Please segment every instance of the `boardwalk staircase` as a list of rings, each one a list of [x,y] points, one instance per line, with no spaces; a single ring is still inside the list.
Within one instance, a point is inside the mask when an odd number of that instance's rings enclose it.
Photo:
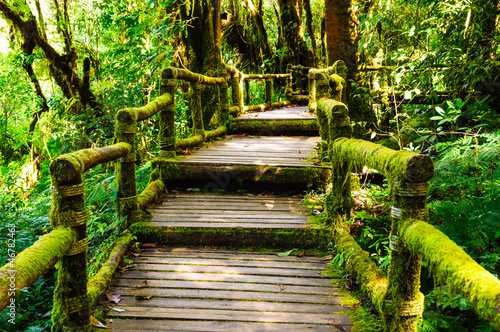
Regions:
[[[415,331],[423,310],[423,299],[419,282],[421,258],[425,258],[436,277],[469,301],[470,305],[495,328],[500,329],[500,281],[476,263],[446,236],[427,223],[426,197],[434,166],[430,157],[406,151],[395,151],[370,142],[351,138],[352,129],[345,101],[345,64],[338,62],[331,67],[321,69],[290,66],[287,74],[244,74],[229,65],[221,77],[209,77],[176,68],[166,68],[161,75],[161,96],[144,107],[123,109],[116,113],[116,144],[100,148],[81,150],[57,157],[51,165],[53,191],[52,230],[0,269],[0,309],[15,306],[15,297],[22,288],[32,284],[58,262],[58,280],[52,313],[52,331],[92,331],[97,324],[91,308],[98,303],[107,302],[106,329],[116,331],[348,331],[354,328],[349,316],[355,302],[343,287],[339,273],[317,254],[334,241],[346,260],[346,266],[382,316],[385,331]],[[393,183],[394,203],[392,208],[391,265],[387,274],[377,266],[349,233],[348,221],[351,207],[351,171],[365,165],[383,173]],[[117,217],[121,222],[120,237],[106,262],[94,277],[87,279],[87,222],[89,217],[85,204],[84,173],[95,165],[116,160],[117,196]],[[150,181],[142,193],[137,194],[136,177],[138,123],[155,116],[159,119],[157,155],[151,162]],[[182,140],[175,133],[176,91],[182,81],[190,84],[192,135]],[[205,130],[203,97],[205,93],[218,96],[219,107],[213,130]],[[322,214],[316,216],[310,213],[321,209],[302,200],[304,190],[330,187]],[[258,105],[248,105],[252,81],[264,82],[264,102]],[[286,80],[286,100],[279,100],[273,93],[282,80]],[[232,99],[230,106],[228,88]]]

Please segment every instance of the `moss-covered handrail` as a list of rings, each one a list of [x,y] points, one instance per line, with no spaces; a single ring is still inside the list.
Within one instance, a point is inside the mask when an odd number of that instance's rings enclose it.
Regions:
[[[191,83],[209,85],[219,85],[228,81],[223,77],[211,77],[196,73],[190,71],[186,69],[177,68],[173,67],[168,67],[163,70],[163,77],[166,79],[179,79],[184,80]]]
[[[113,145],[100,148],[83,149],[75,152],[59,156],[51,163],[50,168],[51,174],[56,177],[58,181],[72,181],[75,177],[84,173],[88,170],[97,165],[124,157],[131,151],[131,146],[126,143],[118,143]]]
[[[334,141],[332,145],[332,154],[338,158],[349,161],[355,169],[366,165],[367,166],[381,172],[388,177],[394,179],[403,178],[411,182],[427,182],[434,176],[434,165],[432,160],[429,156],[415,153],[410,151],[401,150],[397,151],[374,143],[359,139],[351,139],[342,137]]]
[[[405,242],[413,254],[422,256],[427,262],[430,269],[440,282],[445,283],[450,287],[451,292],[462,295],[481,317],[488,321],[495,329],[500,330],[500,280],[486,270],[461,249],[458,245],[441,232],[431,225],[423,221],[404,222],[400,230],[400,239]]]
[[[35,243],[18,254],[9,262],[0,268],[0,312],[11,305],[15,308],[15,299],[22,288],[30,286],[42,276],[46,274],[64,255],[75,241],[76,237],[76,232],[70,228],[61,227],[55,229],[39,238]]]
[[[284,74],[243,74],[242,79],[245,80],[251,80],[270,79],[288,78],[292,78],[292,74],[288,73]]]
[[[159,112],[165,107],[173,102],[173,95],[166,93],[161,96],[150,102],[146,105],[140,108],[128,108],[122,109],[117,113],[119,114],[118,118],[123,119],[123,121],[132,121],[132,119],[136,121],[142,121],[147,119],[153,116]]]

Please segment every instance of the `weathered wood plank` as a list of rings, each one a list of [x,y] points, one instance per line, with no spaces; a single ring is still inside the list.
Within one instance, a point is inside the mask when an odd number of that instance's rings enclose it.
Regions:
[[[320,270],[324,268],[325,264],[318,263],[298,262],[270,261],[235,260],[231,259],[191,258],[181,258],[159,257],[135,257],[131,260],[135,263],[173,264],[201,265],[220,266],[230,266],[261,267],[284,268],[307,269]]]
[[[268,302],[242,301],[228,301],[220,300],[198,299],[157,298],[153,298],[147,301],[141,300],[137,300],[133,297],[123,296],[119,304],[112,306],[126,309],[129,306],[160,307],[169,308],[188,308],[238,310],[267,311],[289,312],[320,313],[329,314],[333,312],[341,312],[353,309],[348,306],[317,304],[308,304]]]
[[[251,332],[299,332],[310,331],[325,332],[340,331],[331,325],[303,324],[258,323],[226,321],[196,321],[174,320],[148,320],[148,321],[132,319],[127,320],[115,319],[113,323],[107,326],[113,330],[140,332],[163,331],[193,331],[216,332],[240,331]],[[348,324],[344,327],[347,332],[351,331]]]
[[[294,219],[288,218],[277,218],[270,216],[265,216],[255,219],[240,217],[236,215],[230,216],[221,216],[213,218],[207,217],[201,217],[201,215],[190,215],[172,214],[174,215],[166,214],[155,214],[147,221],[154,222],[190,222],[195,223],[203,222],[207,223],[209,222],[232,223],[285,223],[290,224],[303,225],[307,223],[307,218]]]
[[[272,204],[268,203],[262,204],[251,204],[237,203],[233,202],[229,206],[227,202],[225,205],[217,204],[219,205],[211,205],[210,202],[204,203],[184,205],[178,205],[174,203],[168,202],[162,202],[162,204],[155,207],[155,209],[164,211],[171,210],[183,210],[187,209],[192,210],[196,210],[202,212],[202,213],[207,210],[212,210],[223,211],[227,210],[236,212],[237,211],[248,211],[269,212],[273,211],[275,212],[279,211],[290,212],[308,212],[311,210],[297,204],[292,205],[278,204]]]
[[[327,287],[299,286],[280,284],[273,285],[269,284],[241,283],[213,282],[174,281],[170,280],[153,280],[149,279],[143,280],[127,279],[118,279],[113,281],[113,286],[118,287],[133,287],[146,289],[151,287],[158,288],[170,288],[193,289],[214,290],[237,291],[275,292],[280,293],[308,294],[317,295],[333,295],[346,294],[343,290]],[[148,285],[144,286],[143,285],[144,280]]]
[[[275,223],[251,223],[247,224],[239,222],[237,223],[220,223],[216,222],[212,223],[198,222],[199,223],[185,222],[174,222],[168,221],[168,217],[163,221],[154,217],[150,219],[154,224],[154,226],[161,227],[176,227],[183,228],[187,227],[208,228],[233,228],[256,229],[290,229],[301,228],[300,225],[295,224]]]
[[[184,257],[189,258],[198,258],[221,259],[243,260],[264,261],[279,261],[308,262],[319,262],[326,263],[330,260],[325,260],[320,257],[315,257],[305,256],[301,257],[295,256],[296,253],[300,253],[300,250],[296,251],[291,255],[283,257],[277,256],[277,254],[272,255],[260,254],[253,254],[253,252],[239,254],[234,252],[234,254],[221,252],[209,252],[211,253],[201,252],[204,256],[200,256],[200,252],[185,252],[177,251],[173,252],[165,251],[161,250],[146,250],[140,253],[140,257],[160,256],[163,257],[176,257],[180,258]]]
[[[238,321],[283,323],[309,323],[314,322],[318,324],[333,324],[332,318],[337,322],[345,325],[350,324],[349,316],[334,314],[315,314],[295,313],[273,312],[262,312],[231,310],[190,309],[144,307],[128,307],[124,312],[111,311],[107,314],[111,317],[130,317],[153,318],[183,319],[188,320],[218,320],[225,321],[229,320]]]
[[[248,275],[234,274],[215,274],[199,272],[200,273],[182,272],[167,272],[145,271],[130,271],[130,270],[123,273],[119,278],[142,279],[181,280],[214,281],[221,282],[248,282],[273,284],[298,285],[331,287],[332,285],[329,279],[323,278],[311,278],[293,277],[271,276]]]
[[[232,291],[216,290],[181,289],[147,288],[110,287],[110,293],[131,296],[143,296],[166,297],[184,298],[213,299],[240,300],[268,301],[281,302],[311,303],[312,304],[328,304],[341,305],[340,295],[332,296],[301,294],[296,294],[273,292]]]

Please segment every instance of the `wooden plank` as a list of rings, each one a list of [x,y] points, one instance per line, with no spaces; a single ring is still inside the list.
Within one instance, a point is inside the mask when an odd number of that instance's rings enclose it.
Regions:
[[[331,314],[317,314],[295,313],[273,312],[262,312],[231,310],[190,309],[145,307],[128,307],[124,312],[119,312],[112,310],[107,314],[111,317],[124,317],[157,318],[179,319],[190,320],[217,320],[226,321],[231,320],[235,321],[258,322],[287,323],[303,323],[332,324],[332,318],[340,324],[350,324],[349,316],[345,315]]]
[[[240,201],[265,202],[288,202],[290,203],[299,202],[303,199],[301,198],[285,197],[265,196],[243,195],[239,195],[215,193],[207,194],[203,192],[199,191],[200,192],[181,193],[169,195],[166,196],[167,199],[180,199],[188,201],[189,200],[209,200],[207,201],[216,200]]]
[[[251,211],[268,212],[275,211],[295,212],[299,211],[304,212],[308,212],[311,210],[299,205],[271,204],[267,203],[263,204],[239,203],[227,203],[223,206],[224,202],[220,202],[222,204],[212,205],[209,203],[202,203],[185,205],[168,202],[162,202],[161,205],[155,206],[155,208],[163,211],[172,210],[179,210],[179,206],[183,209],[196,210],[202,212],[206,210],[215,210],[219,211],[224,210],[235,211]]]
[[[215,222],[224,223],[280,223],[302,225],[306,224],[308,222],[306,218],[300,219],[295,219],[273,218],[272,216],[268,216],[265,218],[256,219],[244,218],[239,218],[235,215],[231,217],[223,218],[215,218],[196,216],[189,215],[185,216],[177,215],[169,215],[155,214],[147,221],[154,222],[172,222],[211,223]]]
[[[185,289],[144,288],[110,287],[110,293],[131,296],[143,296],[166,297],[182,298],[215,299],[238,300],[270,301],[277,302],[293,302],[300,303],[323,304],[333,304],[337,305],[341,304],[340,298],[343,297],[338,295],[334,297],[321,295],[297,294],[269,292],[235,291],[211,290]]]
[[[188,159],[181,159],[176,162],[195,165],[196,164],[224,165],[232,165],[236,166],[241,165],[266,166],[269,167],[297,167],[320,168],[328,168],[326,167],[320,166],[310,163],[306,163],[278,162],[256,161],[249,160],[247,161],[239,161],[237,162],[229,160],[216,160],[192,159],[186,160]]]
[[[149,257],[154,256],[169,257],[204,258],[244,260],[263,261],[282,261],[305,262],[321,262],[325,264],[329,261],[319,257],[304,256],[300,257],[293,255],[282,257],[276,255],[278,254],[271,255],[247,253],[241,254],[235,253],[213,252],[208,253],[200,252],[173,252],[165,251],[161,250],[146,250],[139,253],[140,257]],[[291,254],[296,254],[301,252],[299,249]],[[203,253],[203,256],[199,255]]]
[[[162,203],[162,205],[189,206],[197,207],[198,206],[208,206],[215,207],[224,206],[229,204],[236,205],[242,207],[247,207],[254,208],[259,207],[263,210],[275,207],[292,209],[292,207],[296,208],[300,208],[304,209],[304,205],[301,201],[289,202],[284,202],[276,201],[278,202],[266,201],[254,201],[246,200],[248,201],[238,200],[240,201],[235,200],[215,199],[211,200],[207,199],[203,200],[199,199],[197,200],[175,199],[165,199]]]
[[[170,222],[166,219],[157,218],[153,217],[149,221],[154,223],[154,226],[159,227],[177,227],[182,228],[186,227],[209,228],[234,228],[257,229],[288,229],[300,228],[302,227],[298,224],[272,223],[248,223],[250,224],[242,223],[221,223],[217,222],[211,223],[199,222],[195,223],[185,222]]]
[[[130,270],[123,273],[119,278],[140,279],[183,280],[211,281],[224,282],[245,282],[262,283],[275,284],[317,286],[330,287],[333,285],[328,278],[309,278],[293,277],[271,276],[248,275],[236,274],[214,274],[199,272],[201,273],[179,272],[165,272],[143,271],[133,271]]]
[[[257,261],[247,260],[225,259],[214,259],[202,257],[203,258],[181,258],[159,257],[139,257],[141,256],[132,258],[134,263],[143,263],[166,264],[176,264],[199,265],[224,266],[266,267],[279,268],[311,269],[320,270],[326,268],[324,263],[294,262],[276,261]]]
[[[147,301],[141,300],[137,300],[133,297],[123,296],[117,305],[114,304],[113,307],[117,307],[136,306],[154,307],[175,308],[188,308],[238,310],[265,311],[293,312],[316,313],[321,313],[328,314],[334,312],[341,312],[353,309],[349,306],[333,305],[287,303],[244,301],[228,301],[220,300],[198,299],[157,298],[153,298]]]
[[[292,217],[304,217],[307,219],[308,214],[305,213],[311,210],[309,209],[298,209],[294,211],[290,210],[273,210],[271,209],[267,210],[263,209],[259,211],[250,209],[237,209],[231,210],[229,209],[233,207],[229,206],[227,207],[229,210],[223,210],[223,211],[215,209],[215,210],[210,209],[200,210],[202,208],[207,208],[205,207],[200,207],[200,209],[194,210],[186,209],[186,210],[173,207],[165,206],[155,206],[154,209],[148,210],[153,213],[164,214],[169,214],[173,213],[182,214],[196,214],[201,216],[211,214],[212,218],[215,215],[221,216],[230,214],[237,215],[244,213],[253,212],[257,212],[250,216],[255,218],[257,214],[258,215],[263,217],[267,215],[277,215]]]
[[[319,277],[323,277],[321,271],[309,270],[284,269],[272,268],[235,267],[221,266],[207,266],[185,265],[173,265],[151,264],[137,264],[130,269],[133,270],[156,271],[196,272],[194,273],[215,273],[238,274],[266,275],[283,276],[289,276],[312,277],[312,278]]]
[[[346,294],[343,290],[327,287],[299,286],[280,284],[273,285],[269,284],[241,283],[215,282],[176,281],[168,280],[155,280],[147,279],[143,280],[129,279],[118,279],[113,281],[112,285],[116,287],[134,287],[147,289],[152,287],[159,288],[172,288],[193,289],[214,290],[237,291],[273,292],[282,293],[307,294],[316,295],[333,295]],[[146,286],[141,286],[144,281],[148,282]]]
[[[240,331],[249,332],[300,332],[309,331],[324,332],[341,331],[331,325],[305,324],[291,324],[269,323],[236,322],[232,321],[196,321],[174,320],[168,320],[114,319],[113,323],[107,325],[111,330],[136,332],[167,331],[193,331],[216,332]],[[347,332],[351,331],[347,324],[344,329]]]

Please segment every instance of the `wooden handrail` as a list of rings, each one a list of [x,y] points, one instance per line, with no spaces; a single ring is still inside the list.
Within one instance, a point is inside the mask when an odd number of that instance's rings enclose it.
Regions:
[[[52,176],[56,177],[58,181],[71,181],[77,176],[84,173],[88,170],[97,165],[124,157],[131,151],[131,145],[124,143],[120,143],[100,148],[84,149],[57,157],[50,165],[50,171]]]
[[[172,67],[168,67],[163,70],[162,74],[162,78],[167,79],[181,79],[191,83],[201,84],[208,85],[215,85],[222,84],[227,81],[222,77],[211,77],[189,71],[190,70]]]
[[[33,244],[18,254],[13,261],[6,264],[0,269],[0,312],[14,301],[22,288],[30,286],[42,276],[46,274],[64,255],[75,241],[76,237],[76,232],[69,228],[57,228],[42,236]]]
[[[139,108],[129,108],[121,109],[118,113],[118,118],[123,121],[130,121],[133,119],[136,121],[142,121],[147,119],[153,116],[162,110],[163,108],[172,103],[174,96],[170,94],[166,93],[152,101],[143,107]]]

